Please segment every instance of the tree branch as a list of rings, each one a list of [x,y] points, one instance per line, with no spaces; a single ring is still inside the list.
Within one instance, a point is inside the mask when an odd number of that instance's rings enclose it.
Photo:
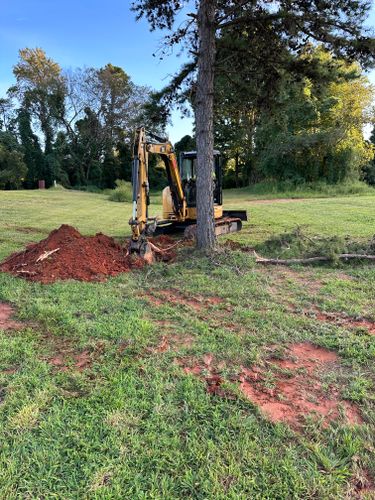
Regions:
[[[320,256],[305,258],[280,259],[266,258],[259,256],[254,250],[254,255],[256,258],[256,263],[267,265],[284,265],[288,266],[298,264],[308,264],[318,262],[327,262],[332,260],[332,258],[328,256]],[[335,257],[341,260],[348,260],[359,259],[366,260],[375,261],[375,255],[357,254],[343,253],[345,254],[339,254]]]

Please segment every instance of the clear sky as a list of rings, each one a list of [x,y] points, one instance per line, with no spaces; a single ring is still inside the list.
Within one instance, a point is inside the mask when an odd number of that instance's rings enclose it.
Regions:
[[[161,61],[152,56],[160,44],[162,37],[160,32],[150,33],[147,22],[143,21],[136,22],[134,13],[130,11],[131,0],[1,0],[0,39],[0,96],[4,95],[5,91],[13,82],[12,67],[18,59],[18,49],[26,47],[42,47],[48,55],[65,68],[87,66],[100,67],[109,62],[122,67],[131,77],[135,83],[150,86],[158,90],[167,84],[169,76],[177,70],[183,61],[183,56],[179,57],[175,54]],[[192,120],[181,117],[179,111],[174,111],[172,118],[173,123],[168,132],[173,143],[192,131]],[[369,25],[375,25],[375,8],[369,20]],[[375,84],[375,72],[371,72],[371,79]]]

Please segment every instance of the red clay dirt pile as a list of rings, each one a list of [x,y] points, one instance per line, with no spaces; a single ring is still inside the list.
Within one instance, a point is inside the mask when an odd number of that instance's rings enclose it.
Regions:
[[[134,269],[143,267],[145,263],[139,256],[128,254],[126,246],[122,247],[112,238],[101,233],[91,236],[83,236],[74,228],[68,225],[62,225],[61,227],[51,232],[47,238],[37,243],[30,244],[22,251],[11,255],[0,264],[0,271],[10,273],[35,282],[50,283],[60,280],[73,279],[83,281],[103,281],[109,276],[114,276]],[[165,241],[165,236],[159,243],[159,247],[164,247],[173,240]]]

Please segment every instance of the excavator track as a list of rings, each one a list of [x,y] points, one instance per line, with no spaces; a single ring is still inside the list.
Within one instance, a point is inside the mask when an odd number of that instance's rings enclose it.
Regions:
[[[232,217],[224,217],[215,220],[215,235],[218,236],[231,233],[240,231],[242,227],[242,222],[240,218]],[[194,239],[196,236],[196,232],[197,228],[196,224],[191,224],[185,228],[184,233],[184,239]]]

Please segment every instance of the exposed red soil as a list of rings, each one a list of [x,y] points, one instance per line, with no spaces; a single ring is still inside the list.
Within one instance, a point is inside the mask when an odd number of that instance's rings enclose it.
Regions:
[[[23,327],[22,323],[20,323],[12,319],[12,317],[15,313],[15,310],[10,305],[6,303],[0,302],[0,329],[6,330],[11,329],[19,329]]]
[[[314,317],[319,321],[331,323],[340,326],[351,329],[355,328],[359,328],[367,331],[371,335],[375,335],[375,322],[366,318],[362,318],[357,320],[341,313],[336,312],[332,313],[327,313],[321,312],[318,308],[314,308]]]
[[[349,424],[360,424],[362,419],[358,409],[355,405],[341,398],[339,389],[332,384],[329,388],[328,393],[323,389],[320,377],[325,371],[335,369],[339,363],[339,358],[335,353],[326,349],[305,342],[290,345],[285,359],[269,359],[264,367],[256,366],[249,368],[243,367],[241,373],[230,380],[239,383],[240,389],[246,397],[259,407],[265,416],[272,422],[285,422],[295,429],[299,429],[308,415],[322,418],[325,426],[342,415]],[[199,364],[187,358],[176,359],[177,363],[188,373],[198,376],[206,381],[208,393],[228,396],[227,391],[223,394],[222,384],[224,380],[220,374],[223,367],[213,364],[213,357],[209,354],[204,357]],[[272,381],[270,385],[270,375]]]
[[[94,347],[89,349],[78,350],[72,339],[57,336],[47,333],[43,338],[43,343],[49,347],[52,353],[44,358],[47,363],[53,366],[55,371],[65,372],[70,370],[79,371],[81,372],[91,367],[93,362],[104,352],[104,342],[98,341]]]
[[[92,359],[90,353],[86,350],[79,353],[60,353],[55,355],[47,360],[49,364],[53,365],[58,371],[67,371],[72,368],[78,371],[82,371],[90,367],[92,363]]]
[[[226,380],[219,374],[221,370],[225,368],[225,363],[220,363],[215,366],[213,364],[214,359],[213,354],[209,353],[204,355],[201,363],[197,364],[191,362],[190,358],[176,358],[175,363],[182,367],[185,373],[192,374],[201,378],[205,381],[207,393],[217,396],[224,397],[228,399],[234,399],[235,397],[231,392],[223,388],[222,385]]]
[[[250,369],[244,368],[240,378],[242,392],[254,403],[258,405],[266,416],[273,422],[281,421],[288,422],[291,426],[296,427],[300,425],[302,417],[311,414],[324,418],[325,425],[339,416],[340,406],[349,424],[356,424],[362,421],[359,413],[356,407],[348,402],[341,400],[338,389],[331,385],[328,396],[323,390],[319,375],[331,365],[332,369],[338,362],[338,356],[333,352],[323,348],[317,347],[309,343],[298,343],[290,346],[288,358],[272,360],[273,369],[276,369],[275,375],[276,379],[272,389],[267,389],[265,375],[257,366]],[[288,373],[279,372],[279,369],[288,371]]]
[[[296,309],[295,304],[288,302],[284,287],[286,279],[290,278],[291,280],[296,281],[312,295],[316,295],[319,291],[323,284],[322,281],[314,279],[311,273],[306,272],[302,274],[292,269],[275,266],[271,273],[268,269],[262,270],[263,274],[269,274],[273,286],[269,286],[270,293],[284,303],[290,312],[300,314]],[[371,335],[375,335],[375,321],[365,318],[355,319],[343,313],[337,312],[323,312],[316,306],[312,306],[309,310],[305,310],[304,314],[313,317],[319,321],[331,323],[342,327],[351,329],[358,328],[365,330]],[[342,280],[352,280],[353,278],[341,272],[337,277]]]
[[[150,353],[161,353],[166,352],[172,350],[172,351],[181,349],[182,348],[188,348],[192,346],[194,342],[194,337],[186,334],[181,335],[177,334],[168,334],[162,336],[159,344],[154,347],[151,347],[147,349]]]
[[[176,241],[167,235],[161,235],[156,237],[148,238],[148,241],[154,245],[154,256],[157,260],[165,262],[173,262],[177,256],[176,249],[184,243],[185,246],[186,242],[180,241]],[[158,249],[160,250],[158,253]]]
[[[53,230],[47,238],[37,243],[29,244],[25,250],[11,255],[0,264],[0,271],[7,272],[35,282],[49,283],[59,280],[73,279],[84,281],[103,281],[109,276],[114,276],[145,265],[144,260],[133,254],[129,256],[126,246],[122,247],[112,238],[100,233],[93,236],[83,236],[73,227],[63,224],[59,229]],[[160,250],[167,249],[155,255],[157,260],[171,260],[174,254],[167,248],[174,242],[171,238],[164,236],[152,239],[154,243]]]

